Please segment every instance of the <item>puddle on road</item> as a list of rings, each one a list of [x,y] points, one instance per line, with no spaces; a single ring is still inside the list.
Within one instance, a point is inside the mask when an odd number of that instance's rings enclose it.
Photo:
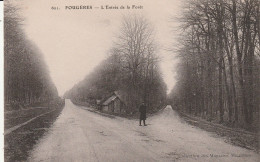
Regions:
[[[106,134],[105,135],[104,131],[98,131],[100,135],[105,136],[110,136]]]
[[[147,139],[142,139],[141,141],[149,142],[151,141]]]
[[[68,118],[67,123],[74,123],[75,121],[75,119],[73,118]]]
[[[144,133],[139,131],[134,131],[137,132],[139,136],[148,136]]]
[[[154,139],[152,140],[160,143],[161,142],[165,143],[165,141],[157,139]]]

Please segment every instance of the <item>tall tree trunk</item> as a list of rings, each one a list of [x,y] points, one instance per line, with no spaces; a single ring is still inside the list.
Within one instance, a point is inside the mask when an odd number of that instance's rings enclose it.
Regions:
[[[243,107],[243,112],[245,116],[245,119],[247,122],[248,118],[247,102],[246,95],[246,90],[244,84],[243,69],[242,54],[240,50],[238,34],[236,14],[236,0],[232,0],[233,7],[232,12],[232,21],[233,31],[235,39],[236,52],[237,56],[238,65],[239,83],[241,90],[242,99]]]
[[[232,88],[233,95],[234,107],[234,112],[235,118],[234,120],[236,124],[238,121],[238,103],[236,93],[235,83],[234,78],[233,67],[233,63],[232,59],[233,58],[229,59],[229,67],[230,77]]]
[[[224,110],[223,109],[223,96],[222,81],[222,61],[223,63],[222,58],[220,58],[219,61],[219,75],[218,73],[219,77],[218,75],[219,79],[218,77],[219,84],[218,88],[219,94],[219,98],[218,102],[219,109],[220,115],[219,113],[220,117],[220,123],[224,122],[223,121]]]
[[[219,82],[219,103],[220,119],[220,123],[224,122],[223,121],[224,110],[223,106],[223,89],[222,80],[223,68],[223,64],[224,56],[223,58],[224,53],[223,38],[223,28],[224,10],[224,5],[222,0],[221,0],[219,5],[217,2],[216,6],[217,12],[217,19],[216,17],[217,22],[217,26],[218,42],[218,55],[219,59],[218,61],[219,67],[218,67],[219,72],[218,76]]]
[[[232,120],[232,112],[233,114],[232,107],[233,107],[232,104],[232,96],[230,92],[230,89],[228,85],[226,70],[225,62],[223,59],[223,67],[224,77],[226,92],[227,96],[228,108],[229,113],[228,111],[229,116],[228,114],[229,118],[229,122],[233,121]]]

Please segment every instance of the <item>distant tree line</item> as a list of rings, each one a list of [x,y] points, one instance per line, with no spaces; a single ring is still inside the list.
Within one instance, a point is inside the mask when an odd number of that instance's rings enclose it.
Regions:
[[[154,36],[152,28],[146,19],[138,16],[131,16],[123,18],[123,19],[121,28],[116,38],[114,45],[109,52],[108,58],[101,63],[95,70],[82,81],[74,86],[71,90],[64,94],[66,97],[88,102],[94,104],[97,99],[103,100],[111,94],[112,92],[117,91],[121,94],[127,107],[127,113],[133,113],[137,111],[137,109],[141,102],[145,102],[148,106],[148,111],[152,111],[157,109],[164,104],[166,97],[166,85],[163,80],[159,69],[158,62],[159,60],[156,54],[156,46],[154,42]]]
[[[48,101],[59,96],[55,86],[51,80],[47,66],[44,61],[42,53],[40,51],[33,42],[30,41],[26,36],[22,28],[23,19],[19,16],[17,7],[10,5],[10,3],[5,3],[4,10],[4,87],[5,85],[4,92],[5,104],[22,104],[26,105],[38,102]]]
[[[209,120],[216,120],[221,123],[225,122],[227,124],[244,126],[248,128],[257,126],[259,118],[260,92],[260,47],[259,43],[260,39],[260,23],[259,0],[189,0],[183,10],[183,15],[180,20],[182,23],[182,31],[180,47],[178,52],[180,60],[178,71],[178,81],[171,94],[171,101],[173,105],[184,112],[200,116]]]

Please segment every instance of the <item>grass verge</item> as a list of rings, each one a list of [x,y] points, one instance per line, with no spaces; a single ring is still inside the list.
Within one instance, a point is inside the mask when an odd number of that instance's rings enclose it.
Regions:
[[[54,122],[61,112],[63,108],[63,104],[58,106],[52,107],[52,112],[45,115],[39,117],[33,121],[23,126],[12,132],[4,137],[4,143],[5,141],[4,148],[4,158],[6,162],[21,161],[26,161],[28,157],[29,153],[37,142],[51,126]],[[5,124],[9,127],[12,125],[16,124],[29,119],[36,115],[36,114],[43,113],[41,109],[41,111],[37,110],[37,112],[33,112],[36,110],[32,110],[32,112],[30,111],[23,112],[18,116],[16,117],[17,113],[14,113],[14,115],[9,115],[6,121],[5,120]],[[46,112],[51,110],[49,109],[45,109]]]
[[[225,142],[251,150],[255,151],[255,152],[259,153],[259,133],[255,133],[246,131],[238,128],[232,128],[224,126],[223,125],[210,122],[207,121],[200,118],[191,116],[181,112],[178,112],[178,113],[182,118],[183,120],[192,125],[200,128],[209,132],[212,132],[216,134],[221,137],[223,137],[225,138]]]

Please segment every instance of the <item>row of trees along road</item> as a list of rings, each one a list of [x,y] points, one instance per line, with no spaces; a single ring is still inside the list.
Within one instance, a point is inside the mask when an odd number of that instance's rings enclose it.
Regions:
[[[42,54],[35,44],[28,39],[22,29],[23,19],[18,15],[19,9],[13,6],[8,3],[5,3],[4,14],[4,82],[5,88],[4,90],[5,104],[18,105],[27,105],[32,104],[38,102],[45,102],[58,97],[58,93],[55,86],[51,80],[48,69],[44,61]]]
[[[95,70],[82,81],[74,86],[72,89],[65,93],[65,97],[87,102],[94,104],[97,98],[102,100],[109,96],[114,91],[119,91],[127,107],[127,113],[132,113],[136,112],[139,105],[142,101],[146,102],[148,106],[148,111],[152,111],[157,109],[164,104],[166,97],[166,85],[163,80],[159,69],[158,62],[159,60],[156,55],[156,46],[154,42],[154,35],[151,26],[147,20],[142,17],[136,16],[132,16],[128,17],[124,17],[122,21],[122,25],[114,43],[114,45],[109,52],[108,58],[101,63]]]
[[[256,127],[258,125],[260,100],[259,96],[260,90],[260,62],[259,58],[260,54],[260,48],[259,44],[260,38],[260,23],[259,0],[254,0],[189,0],[183,10],[183,15],[180,20],[182,24],[183,33],[181,39],[179,54],[180,61],[178,71],[178,82],[171,94],[172,103],[180,110],[211,120],[215,120],[232,125],[239,125],[248,128]]]

